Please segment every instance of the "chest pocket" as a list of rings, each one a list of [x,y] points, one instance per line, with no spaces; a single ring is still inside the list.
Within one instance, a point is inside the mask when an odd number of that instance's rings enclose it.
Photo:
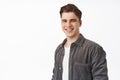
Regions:
[[[75,63],[73,66],[73,80],[92,80],[92,77],[90,65],[88,64]]]

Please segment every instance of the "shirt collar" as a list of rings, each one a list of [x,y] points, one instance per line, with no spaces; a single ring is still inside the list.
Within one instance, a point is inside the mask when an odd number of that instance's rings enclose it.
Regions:
[[[75,44],[79,46],[82,46],[85,39],[83,35],[81,33],[79,37],[75,42],[71,43],[74,44]],[[64,43],[65,44],[67,40],[66,37],[60,45],[60,47],[64,47]]]

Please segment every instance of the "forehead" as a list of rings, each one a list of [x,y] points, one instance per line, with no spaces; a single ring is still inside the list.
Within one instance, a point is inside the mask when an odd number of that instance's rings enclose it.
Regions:
[[[73,13],[75,12],[63,12],[61,18],[64,19],[80,19]]]

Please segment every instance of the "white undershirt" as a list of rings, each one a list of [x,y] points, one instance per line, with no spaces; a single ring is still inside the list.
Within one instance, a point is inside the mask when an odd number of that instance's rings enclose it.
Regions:
[[[69,57],[70,48],[63,47],[65,48],[65,52],[63,60],[63,79],[61,80],[68,80],[68,69]]]

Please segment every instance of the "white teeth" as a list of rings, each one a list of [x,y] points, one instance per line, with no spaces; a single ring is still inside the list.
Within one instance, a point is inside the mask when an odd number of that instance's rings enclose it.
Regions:
[[[74,28],[69,28],[71,29],[64,29],[67,31],[71,32],[73,29]]]

